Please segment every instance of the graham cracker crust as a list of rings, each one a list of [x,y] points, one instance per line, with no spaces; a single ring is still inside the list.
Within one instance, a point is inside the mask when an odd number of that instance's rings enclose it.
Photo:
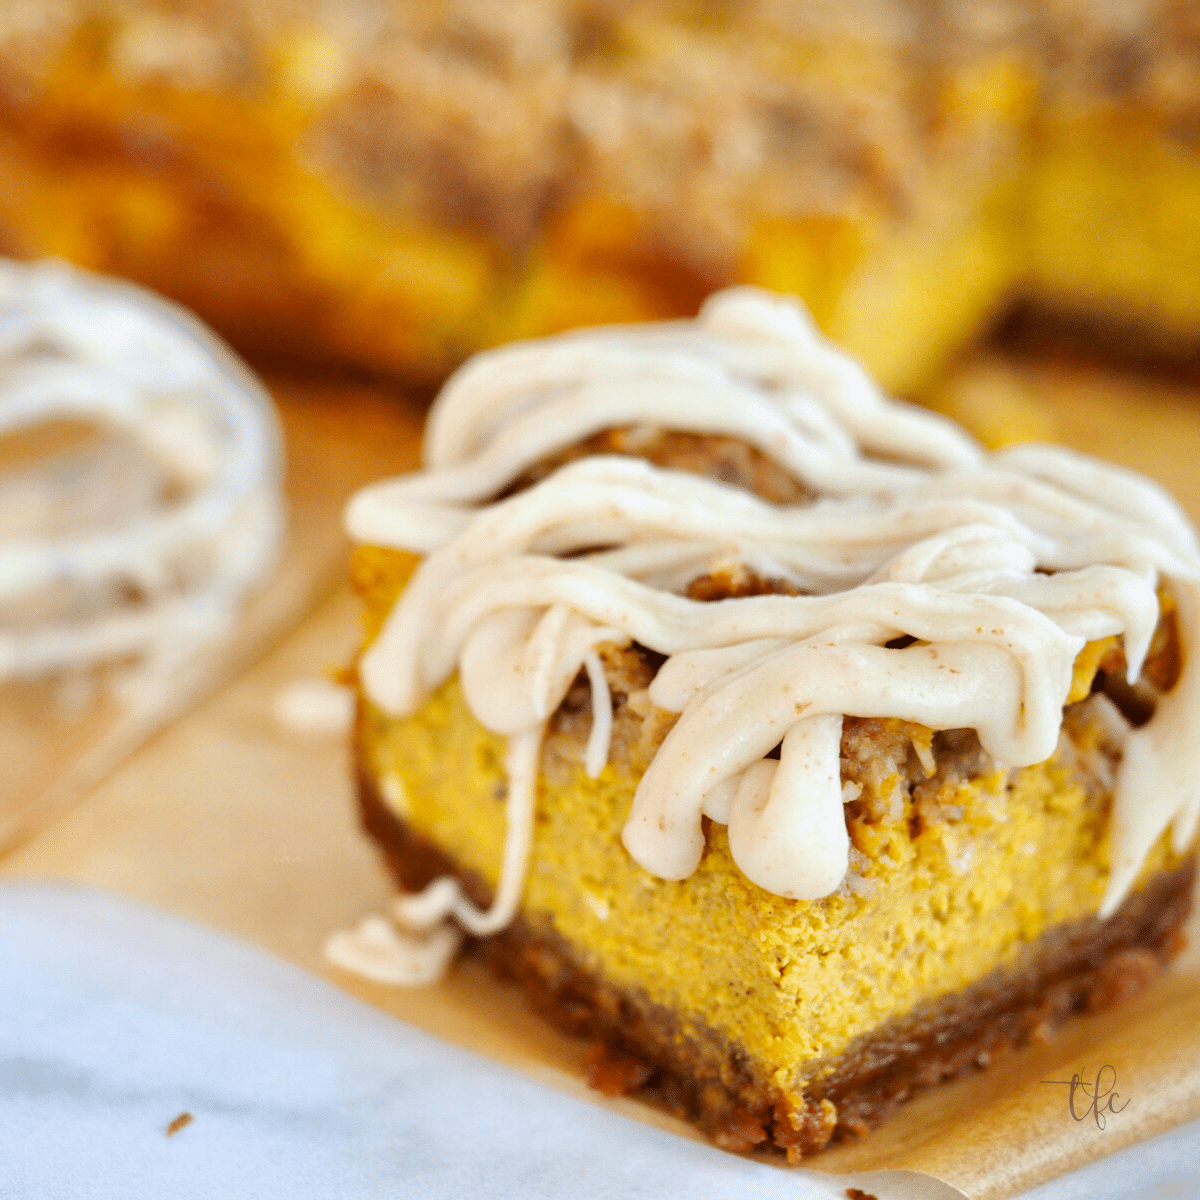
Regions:
[[[1129,897],[1109,921],[1090,918],[1051,928],[1016,965],[997,970],[963,991],[931,1001],[857,1039],[802,1090],[783,1091],[723,1034],[664,1008],[636,990],[615,987],[581,962],[578,953],[550,924],[521,914],[501,934],[471,941],[498,974],[517,980],[537,1009],[558,1026],[601,1044],[590,1058],[590,1083],[608,1093],[638,1088],[638,1094],[699,1125],[720,1146],[730,1150],[775,1149],[795,1161],[851,1134],[860,1136],[884,1121],[895,1107],[919,1091],[992,1062],[1030,1040],[1044,1040],[1073,1013],[1104,1009],[1140,993],[1184,945],[1181,927],[1190,912],[1195,855]],[[454,874],[476,905],[487,906],[492,891],[477,873],[460,870],[446,852],[412,830],[387,807],[369,774],[358,772],[361,819],[401,887],[415,892],[439,875]]]
[[[1200,385],[1200,341],[1191,333],[1164,329],[1150,311],[1103,312],[1027,300],[1016,302],[997,324],[988,342],[999,351],[1050,363],[1104,368],[1138,374],[1169,384]]]

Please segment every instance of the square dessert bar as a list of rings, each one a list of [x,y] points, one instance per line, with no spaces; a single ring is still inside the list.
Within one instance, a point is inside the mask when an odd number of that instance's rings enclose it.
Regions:
[[[0,27],[0,244],[20,258],[54,254],[148,284],[184,301],[245,348],[339,361],[432,384],[476,348],[581,325],[691,313],[714,283],[752,283],[803,295],[824,327],[898,393],[918,395],[1014,301],[1082,327],[1091,346],[1153,358],[1192,358],[1200,344],[1200,159],[1195,138],[1200,29],[1182,0],[1109,6],[1088,2],[859,0],[803,5],[744,0],[712,19],[706,5],[652,1],[531,0],[517,11],[489,0],[372,0],[345,12],[303,0],[130,0],[98,9],[95,0],[6,3]]]
[[[990,457],[942,419],[884,399],[855,364],[817,336],[796,304],[746,289],[714,297],[696,321],[586,332],[483,355],[450,382],[429,419],[426,472],[368,489],[350,507],[356,580],[368,607],[357,745],[363,817],[405,891],[391,916],[330,940],[334,961],[382,979],[428,978],[466,932],[555,1020],[604,1044],[594,1080],[609,1091],[645,1085],[731,1150],[773,1145],[794,1158],[874,1125],[914,1090],[977,1066],[1079,1011],[1132,995],[1177,951],[1192,889],[1197,712],[1190,660],[1199,559],[1189,524],[1154,484],[1062,450],[1033,446]]]

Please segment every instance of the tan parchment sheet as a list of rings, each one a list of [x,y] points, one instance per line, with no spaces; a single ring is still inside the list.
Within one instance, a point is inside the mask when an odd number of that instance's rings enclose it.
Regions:
[[[278,386],[289,443],[294,539],[267,615],[249,630],[235,663],[259,660],[197,708],[159,733],[78,804],[48,820],[0,859],[0,875],[68,878],[122,893],[244,938],[319,973],[390,1013],[558,1087],[694,1138],[693,1130],[632,1099],[604,1100],[585,1088],[582,1066],[586,1045],[556,1032],[529,1011],[520,996],[468,959],[439,986],[409,991],[380,988],[329,969],[319,957],[323,936],[383,904],[391,889],[372,850],[357,831],[345,743],[334,735],[289,732],[273,717],[275,700],[288,685],[335,669],[350,657],[357,635],[355,603],[338,578],[347,553],[337,531],[339,505],[359,482],[414,465],[419,418],[415,406],[363,387]],[[804,1165],[838,1172],[902,1167],[932,1174],[977,1200],[999,1200],[1200,1114],[1200,975],[1184,961],[1145,997],[1124,1009],[1078,1020],[1050,1043],[1021,1052],[991,1070],[924,1094],[868,1139],[838,1148]],[[1200,519],[1200,390],[1073,369],[1001,364],[980,365],[970,379],[974,404],[994,386],[1017,414],[1026,402],[1044,404],[1063,440],[1160,478]],[[1100,1128],[1080,1090],[1072,1112],[1067,1081],[1078,1074],[1090,1087],[1103,1066],[1118,1095]],[[264,647],[305,608],[308,615],[263,656]]]

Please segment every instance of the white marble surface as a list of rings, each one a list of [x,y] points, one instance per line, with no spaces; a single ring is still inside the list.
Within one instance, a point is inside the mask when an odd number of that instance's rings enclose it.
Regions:
[[[1194,1122],[1094,1162],[1068,1175],[1028,1191],[1015,1200],[1168,1200],[1200,1200],[1200,1122]]]
[[[249,946],[115,896],[63,884],[0,884],[0,1195],[7,1200],[117,1200],[124,1197],[359,1198],[452,1197],[732,1198],[746,1196],[825,1200],[855,1183],[885,1200],[942,1200],[962,1193],[901,1171],[841,1178],[774,1168],[736,1158],[556,1092],[378,1013],[326,983]],[[1029,1194],[1029,1200],[1130,1196],[1171,1200],[1200,1196],[1200,1124],[1173,1132]],[[168,1139],[165,1127],[185,1110],[195,1121]]]

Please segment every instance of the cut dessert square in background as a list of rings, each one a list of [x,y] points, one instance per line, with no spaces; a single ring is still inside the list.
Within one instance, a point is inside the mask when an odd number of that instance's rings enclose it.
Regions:
[[[1160,0],[1123,13],[1096,4],[993,0],[967,6],[900,0],[843,5],[638,3],[610,5],[560,0],[432,6],[399,0],[324,6],[244,0],[182,5],[154,0],[102,7],[76,2],[8,6],[0,30],[0,237],[17,256],[55,255],[141,280],[192,306],[244,348],[340,362],[432,383],[479,347],[587,324],[691,314],[714,287],[743,281],[802,296],[824,330],[862,359],[889,391],[917,397],[1016,300],[1091,323],[1102,346],[1120,329],[1165,357],[1193,357],[1200,342],[1200,30],[1186,5]]]

